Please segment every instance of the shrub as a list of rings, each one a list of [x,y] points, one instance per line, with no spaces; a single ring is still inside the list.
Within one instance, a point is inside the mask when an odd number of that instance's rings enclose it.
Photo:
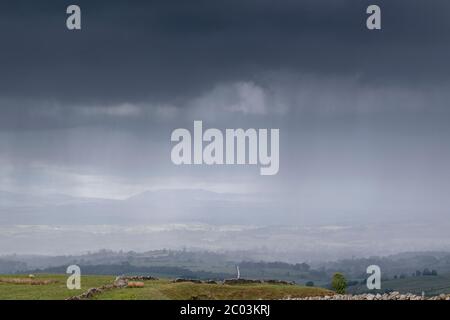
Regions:
[[[335,292],[339,294],[344,294],[346,290],[347,286],[347,281],[343,274],[339,273],[335,273],[333,276],[332,281],[332,287]]]

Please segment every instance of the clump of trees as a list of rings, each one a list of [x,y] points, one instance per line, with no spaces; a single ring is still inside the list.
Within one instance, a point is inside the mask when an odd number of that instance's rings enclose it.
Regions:
[[[412,277],[429,276],[437,276],[438,274],[438,272],[437,271],[433,269],[431,270],[427,268],[426,267],[423,271],[417,270],[411,274]],[[406,274],[402,274],[399,276],[395,275],[394,278],[395,279],[399,279],[397,278],[403,279],[407,278],[407,276]]]
[[[246,261],[244,261],[239,265],[243,268],[255,269],[256,268],[270,268],[285,269],[303,272],[308,272],[312,269],[311,268],[308,264],[304,263],[291,264],[283,262],[276,261],[274,262],[266,262],[262,261],[258,262]]]
[[[333,290],[337,293],[340,294],[345,294],[347,286],[347,281],[345,277],[342,273],[335,273],[333,276],[331,285]]]
[[[430,271],[428,268],[425,268],[422,273],[423,276],[437,276],[437,271],[435,270],[434,269]],[[417,270],[416,273],[417,275]]]

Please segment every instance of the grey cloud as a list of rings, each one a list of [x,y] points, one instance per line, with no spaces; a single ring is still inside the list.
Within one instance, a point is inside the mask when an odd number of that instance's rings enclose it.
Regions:
[[[433,1],[433,7],[422,1],[378,1],[383,10],[383,31],[371,33],[364,29],[365,11],[368,1],[290,1],[237,1],[132,1],[76,1],[83,9],[83,31],[71,32],[65,30],[65,8],[69,1],[4,1],[0,7],[2,49],[0,53],[0,94],[5,97],[17,97],[58,101],[68,105],[83,103],[117,104],[127,102],[175,102],[188,96],[196,96],[216,83],[257,80],[261,73],[270,70],[286,69],[292,72],[316,73],[323,75],[361,75],[361,81],[390,83],[399,81],[422,82],[448,80],[449,66],[445,62],[449,53],[450,24],[445,13],[450,9],[448,1]]]

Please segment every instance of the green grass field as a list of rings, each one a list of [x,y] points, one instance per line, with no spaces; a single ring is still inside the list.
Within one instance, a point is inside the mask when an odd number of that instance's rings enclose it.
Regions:
[[[153,281],[145,281],[145,288],[126,288],[109,290],[95,296],[94,299],[103,300],[175,300],[180,299],[184,300],[199,299],[203,300],[218,299],[230,300],[237,299],[279,299],[287,297],[297,297],[316,296],[332,294],[329,290],[319,288],[305,287],[293,285],[252,284],[240,285],[205,284],[183,283],[173,283],[171,280],[165,279]],[[14,300],[18,299],[29,300],[57,300],[64,299],[81,294],[90,288],[97,287],[107,284],[111,284],[115,278],[110,276],[83,276],[81,282],[82,286],[82,290],[68,290],[66,287],[66,281],[67,277],[64,275],[36,275],[36,280],[54,280],[58,282],[44,285],[16,284],[1,282],[2,279],[7,279],[28,278],[25,276],[9,275],[0,277],[0,300]]]
[[[217,299],[222,300],[245,299],[280,299],[288,296],[295,297],[301,297],[331,294],[331,292],[327,290],[319,288],[304,287],[293,285],[250,284],[242,285],[204,284],[180,283],[174,283],[169,280],[160,280],[156,281],[145,281],[145,288],[127,288],[108,291],[96,297],[96,299],[154,299],[185,300],[198,299],[205,300]]]
[[[27,276],[15,275],[0,275],[0,296],[0,300],[59,300],[68,298],[82,293],[89,288],[94,287],[98,287],[110,283],[115,279],[111,276],[84,276],[82,279],[82,290],[68,290],[66,285],[67,275],[36,275],[36,280],[54,280],[57,282],[45,285],[37,285],[19,284],[5,283],[1,281],[3,279],[10,279],[27,278]]]

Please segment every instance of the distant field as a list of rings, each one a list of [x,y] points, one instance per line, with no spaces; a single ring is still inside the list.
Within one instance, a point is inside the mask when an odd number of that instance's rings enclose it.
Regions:
[[[94,299],[105,300],[148,300],[205,299],[279,299],[287,297],[297,297],[316,296],[330,294],[332,293],[325,289],[298,286],[294,285],[251,284],[243,285],[202,284],[186,283],[174,283],[170,280],[145,281],[145,288],[133,288],[113,289],[102,293],[94,297]],[[114,278],[109,276],[83,276],[82,281],[82,290],[77,290],[71,291],[66,288],[66,281],[67,277],[63,275],[37,275],[35,279],[44,280],[56,280],[56,283],[41,285],[18,284],[2,283],[1,279],[26,278],[26,276],[12,276],[0,276],[0,298],[3,300],[7,299],[12,300],[18,299],[33,300],[64,299],[81,294],[90,288],[112,283]]]
[[[402,279],[395,279],[382,281],[381,285],[382,285],[381,291],[388,290],[398,291],[404,293],[410,293],[421,294],[423,290],[427,296],[436,295],[443,293],[450,293],[450,275],[441,275],[437,276],[431,276],[409,277]],[[367,292],[367,286],[356,286],[349,288],[349,292],[354,293],[358,293]]]

